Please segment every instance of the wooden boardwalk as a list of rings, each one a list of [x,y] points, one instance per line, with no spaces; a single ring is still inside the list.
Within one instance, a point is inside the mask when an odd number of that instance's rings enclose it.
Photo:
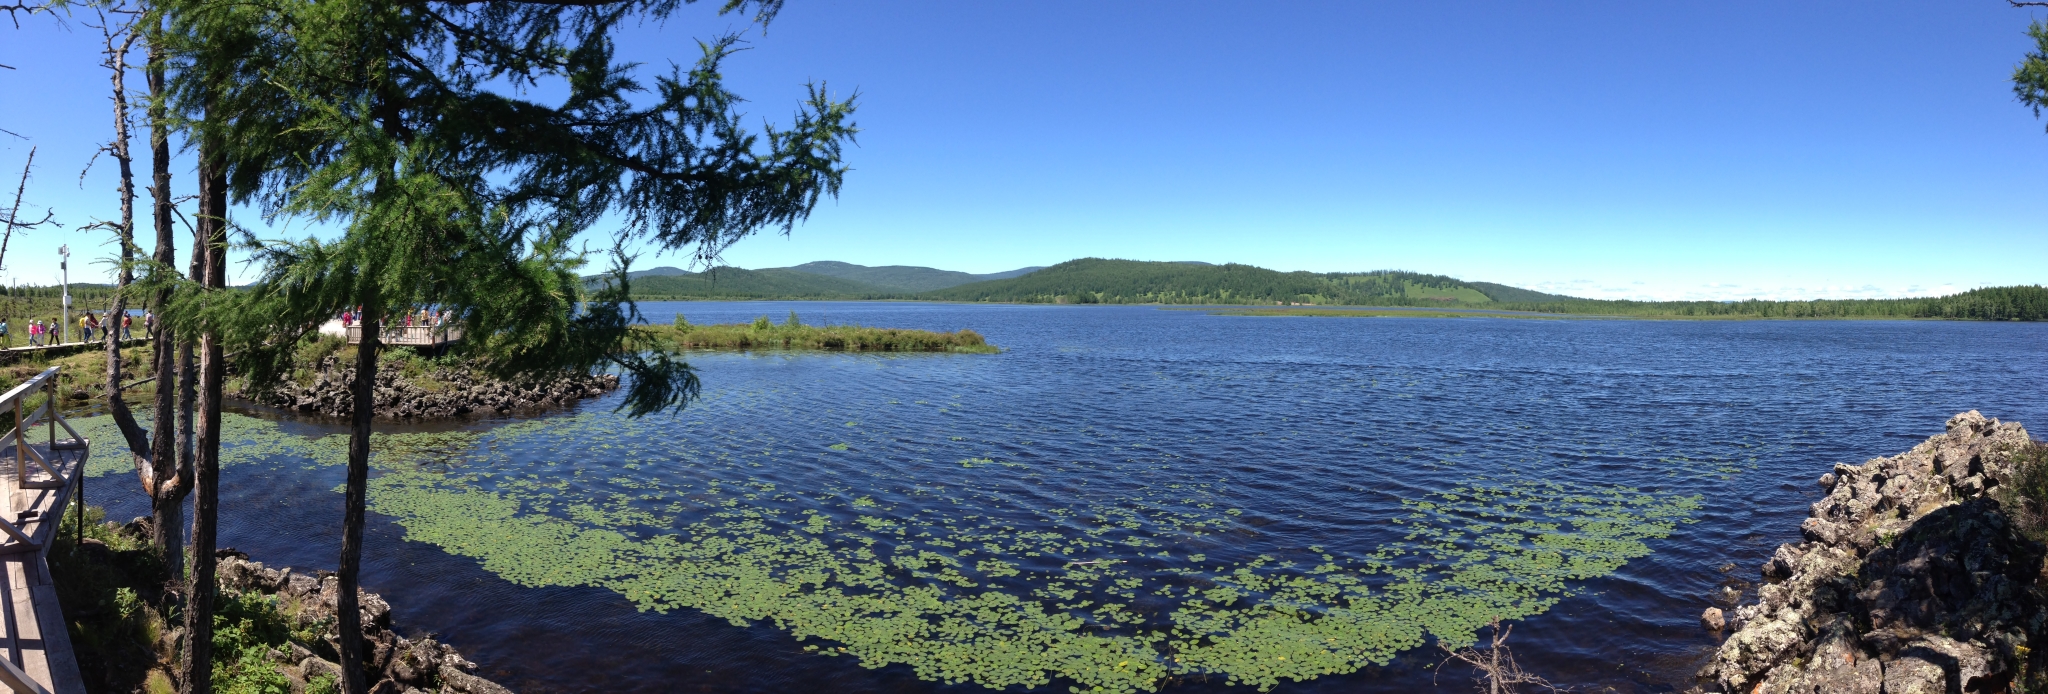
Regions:
[[[46,558],[71,499],[79,490],[81,475],[90,452],[89,442],[72,429],[54,409],[58,368],[52,367],[0,397],[0,411],[13,411],[20,426],[0,437],[0,570],[0,655],[0,685],[19,694],[73,694],[85,691]]]
[[[379,330],[379,343],[386,346],[439,346],[461,340],[463,335],[461,328],[449,325],[433,326],[387,326]],[[361,326],[348,326],[345,330],[348,344],[360,344],[361,336]]]
[[[34,346],[27,346],[25,338],[17,338],[14,347],[0,348],[0,362],[11,363],[13,359],[34,354],[45,354],[55,356],[66,356],[80,352],[100,349],[104,348],[104,342],[96,340],[92,342],[72,342]],[[125,348],[148,343],[148,337],[139,335],[121,342]]]

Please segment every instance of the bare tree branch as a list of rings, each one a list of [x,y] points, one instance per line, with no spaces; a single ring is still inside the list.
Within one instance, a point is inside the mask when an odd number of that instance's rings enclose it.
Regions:
[[[1497,617],[1491,624],[1494,632],[1490,647],[1483,649],[1468,647],[1454,651],[1447,646],[1439,645],[1448,655],[1436,668],[1439,676],[1443,665],[1455,660],[1475,668],[1474,680],[1480,691],[1489,694],[1514,694],[1518,685],[1532,685],[1553,692],[1571,691],[1552,684],[1540,677],[1523,671],[1514,660],[1511,652],[1505,643],[1512,630],[1512,625],[1504,626]]]
[[[37,222],[27,223],[20,221],[19,214],[26,183],[37,148],[32,147],[24,166],[24,170],[17,188],[17,193],[12,207],[7,209],[7,219],[4,233],[0,233],[0,265],[4,265],[5,250],[14,230],[33,228],[52,221],[54,213],[52,210],[46,210],[45,218]]]
[[[16,29],[20,29],[19,13],[25,13],[32,16],[39,12],[49,12],[50,8],[47,3],[41,4],[29,4],[17,1],[11,4],[0,4],[0,10],[8,13]]]

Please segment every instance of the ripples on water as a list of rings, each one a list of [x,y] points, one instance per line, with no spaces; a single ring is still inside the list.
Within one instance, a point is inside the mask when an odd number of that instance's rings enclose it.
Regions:
[[[519,691],[983,690],[943,680],[1034,682],[1032,672],[1072,672],[1091,685],[1144,682],[1206,657],[1212,674],[1172,677],[1172,688],[1221,689],[1232,675],[1256,683],[1303,675],[1272,658],[1316,661],[1310,641],[1373,664],[1302,682],[1281,679],[1277,691],[1406,691],[1427,684],[1436,660],[1407,627],[1452,631],[1494,612],[1526,617],[1512,641],[1526,666],[1554,680],[1634,691],[1678,689],[1711,641],[1695,621],[1721,585],[1749,578],[1774,545],[1793,537],[1820,471],[1903,449],[1964,408],[2030,423],[2040,421],[2044,325],[1928,322],[1696,322],[1222,317],[1144,307],[1044,307],[842,303],[646,304],[650,321],[735,322],[797,310],[804,320],[946,330],[972,327],[1008,351],[999,355],[695,355],[706,398],[682,414],[626,422],[603,402],[507,428],[502,421],[409,430],[382,454],[365,585],[393,602],[402,625],[439,634]],[[223,478],[224,543],[273,564],[332,566],[339,505],[332,424],[255,425]],[[908,646],[890,642],[890,620],[845,609],[886,607],[964,630]],[[857,572],[866,564],[881,572],[831,593],[762,581],[776,570]],[[147,511],[126,475],[91,490],[119,518]],[[1250,607],[1263,599],[1356,627],[1317,633]],[[1175,643],[1170,624],[1207,620],[1216,643]],[[1023,644],[1066,658],[1050,664],[1002,649]],[[1551,531],[1528,525],[1575,511],[1582,523]],[[1522,549],[1463,553],[1505,537]],[[1584,561],[1561,567],[1529,562],[1559,555]],[[1546,538],[1566,543],[1559,553],[1529,551]],[[1425,591],[1412,599],[1386,592],[1390,585]],[[899,663],[869,671],[855,661]]]

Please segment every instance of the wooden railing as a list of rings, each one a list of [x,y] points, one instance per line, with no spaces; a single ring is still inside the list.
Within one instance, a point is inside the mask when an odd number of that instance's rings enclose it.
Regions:
[[[438,346],[463,339],[460,327],[450,325],[430,326],[387,326],[380,327],[379,336],[380,344],[390,346]],[[360,344],[362,325],[353,325],[345,328],[347,344]]]
[[[0,603],[0,682],[0,686],[17,694],[68,694],[85,690],[48,565],[47,554],[74,493],[82,498],[84,473],[91,443],[70,426],[60,412],[59,369],[53,366],[0,396],[0,412],[12,411],[16,425],[0,437],[0,466],[12,464],[13,475],[0,476]],[[67,438],[58,438],[60,427]]]

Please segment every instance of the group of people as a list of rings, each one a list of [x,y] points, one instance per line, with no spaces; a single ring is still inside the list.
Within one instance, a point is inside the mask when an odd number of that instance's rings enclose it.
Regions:
[[[401,326],[406,327],[439,327],[445,325],[451,317],[450,312],[444,309],[433,310],[422,308],[415,311],[409,311],[401,314],[395,313],[385,319],[380,325],[391,327]],[[344,328],[353,327],[362,321],[361,307],[347,309],[341,314],[340,319]]]
[[[97,333],[103,340],[107,331],[118,329],[122,340],[132,339],[133,315],[124,313],[117,322],[110,317],[104,323],[97,313],[87,311],[78,321],[82,341],[91,342]],[[43,346],[60,344],[62,337],[57,321],[31,320],[28,330],[28,346]],[[12,348],[12,341],[9,323],[5,318],[0,318],[0,343]],[[147,313],[144,317],[145,326],[154,325],[154,313]]]

